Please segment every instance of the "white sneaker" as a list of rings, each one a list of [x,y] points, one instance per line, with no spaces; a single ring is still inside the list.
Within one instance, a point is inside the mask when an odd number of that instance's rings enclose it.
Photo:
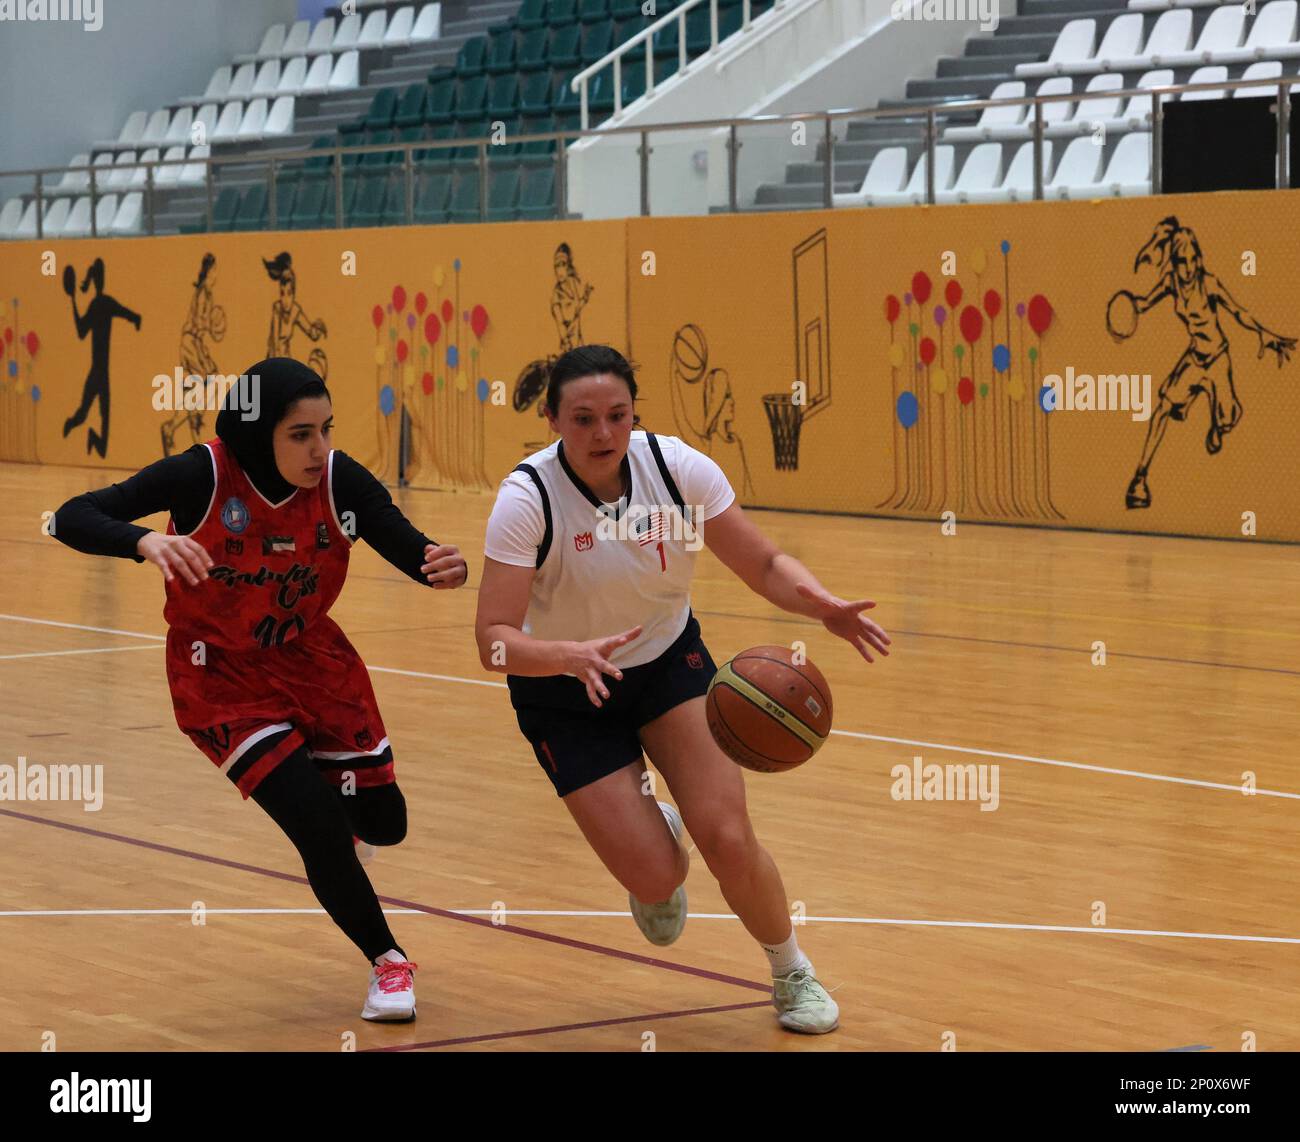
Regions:
[[[679,885],[668,900],[658,903],[643,903],[629,893],[629,904],[632,915],[639,929],[649,942],[657,946],[668,946],[678,939],[686,923],[688,905],[684,885]],[[664,802],[657,802],[676,841],[681,847],[684,825],[681,816],[673,806]]]
[[[416,1003],[413,985],[413,972],[419,966],[400,958],[394,958],[373,963],[367,998],[361,1014],[364,1019],[375,1021],[410,1022],[416,1018]],[[389,953],[396,957],[397,952]]]
[[[788,1030],[809,1034],[825,1034],[837,1028],[839,1019],[838,1006],[814,975],[810,966],[793,971],[784,977],[776,977],[773,982],[773,1004],[777,1011],[779,1023]]]

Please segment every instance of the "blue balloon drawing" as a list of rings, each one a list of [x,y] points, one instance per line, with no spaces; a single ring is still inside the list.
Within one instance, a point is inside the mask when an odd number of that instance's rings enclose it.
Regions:
[[[489,391],[489,385],[486,379],[480,378],[477,383],[476,392],[480,403],[486,402]]]
[[[911,391],[904,391],[898,397],[896,410],[899,421],[906,430],[911,427],[917,422],[919,415],[919,407],[917,397]]]
[[[381,412],[386,416],[391,415],[395,408],[395,395],[392,387],[386,384],[381,389],[379,397],[379,401]]]
[[[996,371],[1000,373],[1006,372],[1009,368],[1010,364],[1010,351],[1007,345],[999,344],[993,348],[993,364]]]
[[[451,368],[458,368],[459,356],[458,346],[454,344],[448,344],[446,352],[446,364]]]

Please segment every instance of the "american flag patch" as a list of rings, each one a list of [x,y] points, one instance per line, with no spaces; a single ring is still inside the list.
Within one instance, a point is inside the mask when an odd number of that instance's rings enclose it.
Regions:
[[[644,518],[638,521],[634,528],[634,532],[638,545],[643,546],[660,541],[668,537],[668,526],[664,512],[654,511]]]

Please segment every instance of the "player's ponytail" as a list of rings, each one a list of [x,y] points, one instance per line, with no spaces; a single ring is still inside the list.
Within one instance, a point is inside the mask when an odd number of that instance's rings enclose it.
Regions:
[[[625,381],[634,403],[637,398],[636,366],[615,349],[605,345],[583,345],[570,350],[560,356],[551,369],[545,403],[553,415],[557,416],[562,386],[568,381],[601,374],[612,374]],[[634,415],[634,424],[639,424],[639,417]]]

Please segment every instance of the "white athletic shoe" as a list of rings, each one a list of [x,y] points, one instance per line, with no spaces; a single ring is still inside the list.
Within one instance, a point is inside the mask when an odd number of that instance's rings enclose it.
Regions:
[[[657,946],[668,946],[678,939],[684,927],[687,916],[687,896],[683,885],[679,885],[667,901],[656,903],[643,903],[629,893],[629,904],[632,915],[639,929],[648,941]],[[674,837],[680,846],[684,828],[681,816],[673,806],[664,802],[657,802]]]
[[[416,1003],[413,985],[413,973],[419,965],[398,958],[373,963],[367,998],[362,1013],[362,1018],[373,1021],[409,1022],[416,1018]]]
[[[363,841],[358,837],[354,835],[354,848],[359,861],[363,865],[367,865],[373,860],[376,850],[375,846]]]
[[[773,1004],[777,1011],[779,1023],[788,1030],[810,1034],[824,1034],[834,1030],[838,1026],[839,1014],[838,1006],[814,975],[811,966],[798,969],[773,981]]]

